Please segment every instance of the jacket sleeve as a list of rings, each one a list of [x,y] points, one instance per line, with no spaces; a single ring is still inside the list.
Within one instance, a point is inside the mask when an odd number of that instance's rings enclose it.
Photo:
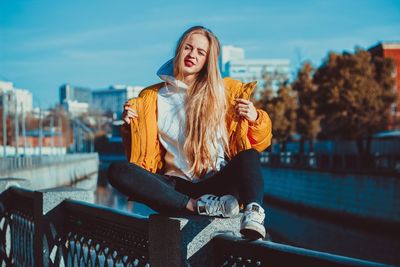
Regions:
[[[261,152],[267,148],[271,144],[272,134],[272,124],[271,120],[269,116],[265,111],[261,109],[257,109],[258,116],[256,122],[249,122],[249,126],[247,135],[251,144],[252,148],[256,149],[257,151]]]

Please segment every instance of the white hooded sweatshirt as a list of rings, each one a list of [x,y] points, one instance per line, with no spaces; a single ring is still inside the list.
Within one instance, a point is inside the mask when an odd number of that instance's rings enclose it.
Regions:
[[[185,135],[184,137],[186,118],[184,104],[188,86],[182,81],[175,79],[173,72],[173,58],[164,64],[157,72],[157,75],[166,83],[158,92],[158,99],[157,103],[158,107],[158,133],[160,142],[166,150],[165,159],[165,175],[177,176],[189,180],[194,181],[198,179],[192,172],[189,172],[189,162],[184,153],[183,147],[185,140]],[[224,150],[221,142],[217,142],[218,146],[216,150],[212,152],[212,157],[215,158],[217,170],[223,167],[226,163],[224,157]],[[209,169],[208,174],[210,174],[211,169]]]

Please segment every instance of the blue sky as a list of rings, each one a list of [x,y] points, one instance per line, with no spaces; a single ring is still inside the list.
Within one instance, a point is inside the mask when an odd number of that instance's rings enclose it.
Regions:
[[[34,95],[34,105],[45,107],[53,106],[58,100],[58,89],[60,85],[67,82],[75,85],[86,86],[94,89],[107,87],[112,84],[147,85],[158,82],[155,72],[159,66],[173,55],[173,49],[180,34],[190,26],[200,24],[212,29],[219,38],[222,44],[239,46],[245,49],[247,58],[289,58],[295,71],[302,60],[310,60],[317,66],[329,51],[353,50],[356,45],[367,48],[381,41],[400,41],[400,0],[395,0],[280,1],[156,1],[135,1],[71,0],[67,1],[27,0],[0,0],[0,79],[14,82],[16,87],[29,89]]]

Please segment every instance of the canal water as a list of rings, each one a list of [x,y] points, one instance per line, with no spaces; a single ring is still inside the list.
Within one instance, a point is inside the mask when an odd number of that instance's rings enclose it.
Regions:
[[[377,223],[366,224],[357,219],[351,217],[336,215],[328,216],[323,213],[309,211],[303,207],[298,209],[296,206],[284,205],[272,199],[267,198],[263,204],[267,214],[266,221],[266,226],[272,241],[325,252],[362,259],[397,265],[400,266],[400,240],[397,225],[375,224]],[[104,171],[108,164],[101,163],[98,184],[96,192],[96,200],[97,204],[113,208],[146,216],[155,212],[145,205],[135,202],[127,201],[127,198],[109,185]]]

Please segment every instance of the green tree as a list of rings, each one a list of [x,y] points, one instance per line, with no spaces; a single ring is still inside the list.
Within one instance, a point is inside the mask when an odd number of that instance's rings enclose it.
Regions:
[[[317,136],[320,131],[320,124],[321,116],[317,114],[317,110],[318,104],[316,97],[317,88],[313,81],[313,75],[314,69],[310,63],[306,62],[298,72],[296,79],[292,82],[292,86],[293,90],[297,92],[298,101],[297,116],[296,127],[297,133],[301,135],[301,140],[300,153],[303,153],[304,149],[304,141],[308,140],[309,142],[310,151],[313,151],[313,143]]]
[[[372,135],[376,132],[386,129],[390,115],[390,107],[396,98],[396,94],[394,90],[394,82],[393,71],[394,65],[392,61],[388,59],[378,58],[373,58],[369,52],[356,47],[355,54],[344,52],[342,54],[330,53],[323,63],[317,70],[314,76],[314,82],[318,87],[317,93],[318,107],[319,114],[323,115],[321,123],[322,130],[321,136],[325,138],[338,139],[356,140],[358,148],[360,154],[369,154]]]

